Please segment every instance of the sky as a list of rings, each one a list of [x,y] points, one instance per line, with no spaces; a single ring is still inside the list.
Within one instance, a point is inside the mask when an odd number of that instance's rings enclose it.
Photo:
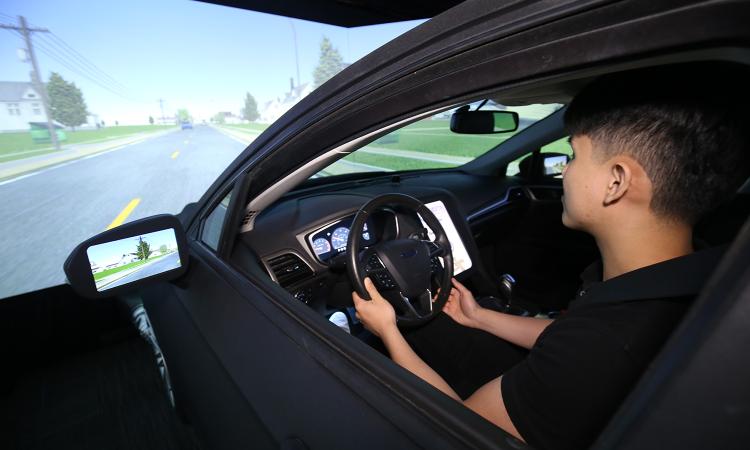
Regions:
[[[419,25],[422,20],[354,28],[346,28],[198,2],[175,0],[111,2],[75,0],[58,1],[40,0],[5,0],[0,5],[0,23],[17,25],[17,16],[23,15],[31,26],[49,29],[55,36],[37,32],[32,35],[41,72],[45,81],[53,70],[76,84],[82,91],[89,110],[109,125],[117,121],[121,124],[147,123],[149,116],[161,117],[159,99],[163,99],[164,113],[170,117],[180,108],[187,108],[196,120],[208,119],[220,110],[239,114],[247,91],[254,96],[259,106],[286,93],[290,87],[290,78],[296,78],[295,34],[301,83],[312,82],[312,74],[318,61],[320,41],[327,36],[347,63],[352,63],[399,35]],[[11,31],[0,29],[0,81],[28,81],[31,65],[20,60],[17,49],[23,46],[23,40]],[[120,86],[117,95],[94,83],[46,54],[45,50],[69,65],[79,65],[60,50],[61,40],[106,74],[94,78],[112,77]],[[115,83],[108,79],[103,83],[111,87]],[[88,67],[88,75],[96,70]]]

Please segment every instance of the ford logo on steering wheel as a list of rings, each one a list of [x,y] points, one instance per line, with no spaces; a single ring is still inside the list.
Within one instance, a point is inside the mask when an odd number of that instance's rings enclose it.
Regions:
[[[401,257],[404,258],[409,258],[414,256],[417,255],[418,251],[417,249],[411,249],[400,254]]]

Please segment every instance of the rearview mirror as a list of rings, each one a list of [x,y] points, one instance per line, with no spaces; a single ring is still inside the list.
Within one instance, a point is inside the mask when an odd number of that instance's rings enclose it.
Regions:
[[[172,280],[180,276],[186,271],[188,258],[185,234],[178,219],[171,215],[158,215],[125,224],[99,234],[78,245],[69,256],[64,265],[64,269],[69,282],[76,292],[85,297],[95,298],[115,295],[120,292],[155,282]]]
[[[451,118],[450,127],[451,131],[462,134],[491,134],[511,132],[517,130],[519,122],[518,113],[510,111],[470,111],[467,107],[462,107],[452,114]]]

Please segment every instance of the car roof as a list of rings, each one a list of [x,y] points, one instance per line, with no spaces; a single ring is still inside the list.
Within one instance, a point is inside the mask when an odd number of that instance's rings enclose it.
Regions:
[[[390,0],[241,0],[202,0],[212,3],[239,8],[345,27],[355,27],[410,20],[428,19],[445,11],[460,3],[464,0],[401,0],[397,2]]]

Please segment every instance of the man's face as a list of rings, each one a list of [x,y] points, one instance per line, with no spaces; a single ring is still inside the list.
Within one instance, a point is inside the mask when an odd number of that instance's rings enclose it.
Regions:
[[[562,220],[564,225],[570,228],[591,232],[597,221],[597,215],[602,206],[604,191],[599,187],[606,186],[606,170],[604,165],[594,159],[591,139],[585,135],[572,136],[571,144],[575,157],[563,168],[563,181],[564,195],[562,200],[563,206]]]

